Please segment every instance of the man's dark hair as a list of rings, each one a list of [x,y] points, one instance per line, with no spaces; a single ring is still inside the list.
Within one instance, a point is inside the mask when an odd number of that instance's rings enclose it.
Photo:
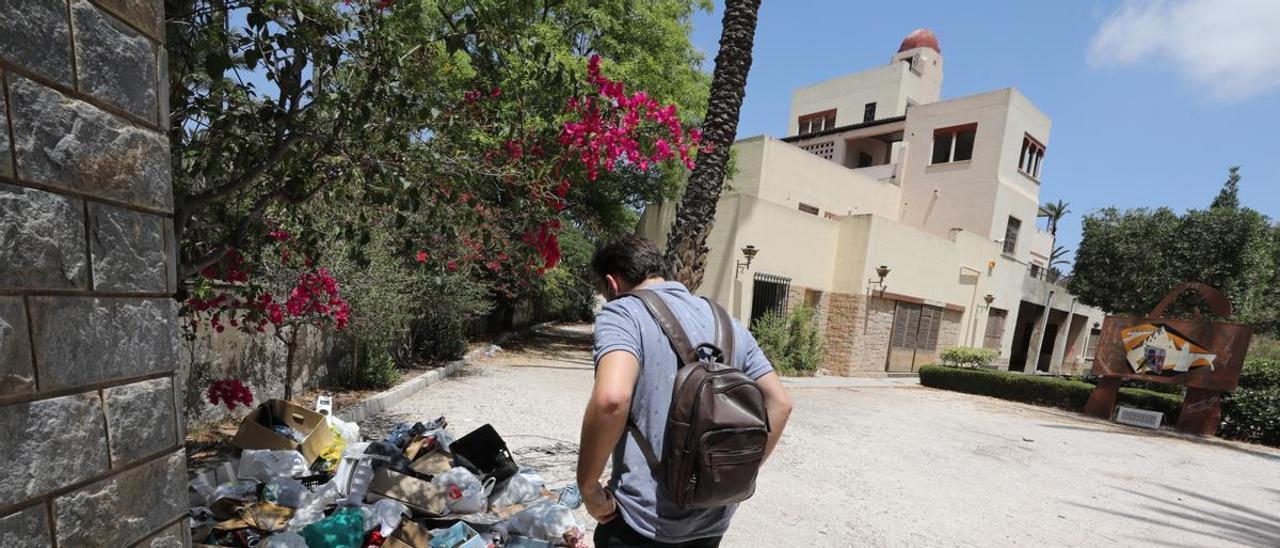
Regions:
[[[619,276],[628,283],[634,285],[653,277],[667,277],[667,269],[662,255],[654,243],[644,238],[633,235],[624,235],[613,240],[597,249],[592,259],[591,268],[596,275],[603,279],[605,275],[610,274]]]

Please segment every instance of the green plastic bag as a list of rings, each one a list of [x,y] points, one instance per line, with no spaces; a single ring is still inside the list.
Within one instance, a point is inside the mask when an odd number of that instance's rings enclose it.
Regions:
[[[329,517],[306,526],[302,531],[302,536],[306,541],[309,548],[359,548],[363,547],[364,531],[364,519],[361,510],[356,507],[346,507],[338,510]]]

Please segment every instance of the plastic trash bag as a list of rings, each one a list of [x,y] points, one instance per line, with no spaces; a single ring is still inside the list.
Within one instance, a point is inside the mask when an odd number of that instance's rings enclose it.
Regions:
[[[188,487],[189,504],[191,507],[206,506],[213,501],[212,496],[214,492],[214,487],[206,480],[204,476],[197,476],[189,482]]]
[[[536,503],[510,517],[507,524],[509,532],[514,535],[520,535],[536,539],[557,542],[562,539],[564,534],[578,527],[572,511],[567,507],[558,503],[545,500]]]
[[[292,478],[282,477],[274,480],[264,485],[261,496],[262,500],[295,509],[301,506],[303,498],[310,493],[300,481]]]
[[[324,472],[331,472],[335,470],[344,454],[347,443],[341,435],[339,431],[334,426],[330,425],[328,427],[332,435],[332,441],[321,452],[318,456],[317,470]]]
[[[571,509],[577,509],[582,503],[581,493],[576,485],[568,485],[556,491],[559,503]]]
[[[241,479],[253,479],[264,483],[280,477],[294,477],[309,474],[308,465],[303,455],[293,450],[253,450],[249,449],[242,452],[236,476]]]
[[[335,430],[340,438],[348,445],[361,442],[360,432],[360,428],[358,424],[354,422],[347,422],[332,415],[327,415],[328,424]]]
[[[363,542],[365,529],[362,512],[359,508],[348,507],[339,509],[330,516],[304,527],[301,534],[309,548],[350,548],[364,546]]]
[[[261,548],[309,548],[305,539],[297,533],[293,532],[280,532],[272,535],[266,538],[259,546]]]
[[[433,483],[447,491],[447,507],[452,514],[468,514],[486,511],[488,504],[488,499],[494,484],[494,480],[483,482],[474,474],[462,467],[456,467],[432,479]]]
[[[365,526],[366,532],[377,528],[382,537],[389,537],[399,526],[404,515],[409,517],[410,513],[406,505],[391,499],[381,499],[371,505],[365,505],[361,508],[365,511]]]
[[[496,509],[516,504],[533,501],[542,496],[545,482],[541,476],[534,470],[530,468],[523,468],[511,478],[501,492],[491,498],[492,507]]]
[[[305,497],[289,523],[290,529],[297,530],[324,518],[324,511],[331,505],[336,503],[341,497],[334,481],[330,481]]]

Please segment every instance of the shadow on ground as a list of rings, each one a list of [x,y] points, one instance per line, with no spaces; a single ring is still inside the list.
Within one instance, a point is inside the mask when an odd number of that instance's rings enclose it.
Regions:
[[[588,327],[578,326],[543,325],[533,328],[528,335],[510,341],[503,347],[503,351],[509,353],[519,353],[536,356],[542,361],[570,364],[570,367],[516,363],[510,365],[524,367],[533,367],[559,369],[582,369],[574,366],[584,366],[590,369],[594,365],[589,356],[584,357],[583,352],[590,352],[593,342],[593,336]]]
[[[1144,536],[1130,536],[1132,540],[1169,546],[1204,546],[1206,541],[1226,539],[1249,546],[1268,547],[1280,546],[1280,515],[1269,514],[1245,505],[1182,488],[1154,483],[1148,490],[1142,491],[1117,486],[1112,488],[1146,501],[1140,504],[1117,503],[1114,507],[1096,506],[1067,501],[1071,505],[1133,520],[1144,525],[1154,525],[1177,530],[1196,536],[1196,540],[1179,543],[1157,541]],[[1267,488],[1267,490],[1280,494],[1276,489]]]

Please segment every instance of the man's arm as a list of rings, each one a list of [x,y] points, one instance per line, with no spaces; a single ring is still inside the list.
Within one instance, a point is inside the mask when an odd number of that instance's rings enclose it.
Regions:
[[[608,499],[599,482],[611,453],[625,430],[640,366],[637,357],[629,351],[614,350],[600,357],[598,361],[594,386],[583,418],[577,472],[577,483],[592,515],[596,515],[595,509],[603,509]]]
[[[763,392],[770,425],[770,432],[766,447],[765,460],[769,457],[777,444],[787,423],[793,407],[792,401],[785,387],[781,382],[776,372],[770,372],[756,380]]]

